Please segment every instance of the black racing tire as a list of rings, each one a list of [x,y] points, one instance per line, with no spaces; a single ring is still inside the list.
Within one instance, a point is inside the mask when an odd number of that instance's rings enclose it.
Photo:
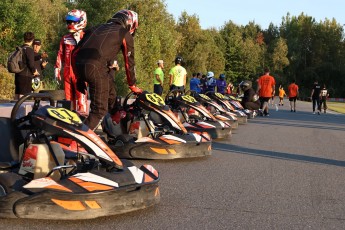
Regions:
[[[9,173],[0,173],[0,197],[5,196],[15,190],[19,191],[25,183],[25,182],[20,175],[17,174],[12,172],[7,172]]]
[[[63,90],[40,90],[39,93],[49,93],[51,95],[52,99],[56,101],[57,100],[62,100],[66,99],[65,95],[65,91]]]

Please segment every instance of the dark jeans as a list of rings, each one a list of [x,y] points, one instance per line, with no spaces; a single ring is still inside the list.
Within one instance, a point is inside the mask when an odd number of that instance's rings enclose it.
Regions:
[[[320,98],[318,97],[314,98],[312,98],[313,113],[314,111],[315,113],[315,108],[317,105],[317,110],[320,111],[321,111],[320,104]]]
[[[261,105],[259,101],[259,100],[255,102],[245,102],[242,106],[245,108],[243,109],[256,110],[260,109],[260,105]]]
[[[320,111],[322,108],[322,106],[324,110],[327,110],[327,98],[326,97],[322,97],[320,103]]]
[[[163,92],[163,87],[159,84],[154,84],[154,93],[155,93],[161,96]]]

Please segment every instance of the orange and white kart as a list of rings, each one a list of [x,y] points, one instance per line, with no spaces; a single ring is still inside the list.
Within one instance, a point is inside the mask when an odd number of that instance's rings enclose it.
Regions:
[[[65,108],[55,108],[50,94],[28,94],[20,98],[13,108],[11,118],[5,117],[0,117],[0,140],[1,144],[0,165],[0,218],[60,219],[87,219],[118,214],[146,208],[159,203],[160,195],[158,183],[160,174],[150,165],[143,165],[138,168],[129,161],[121,160],[117,156],[99,136],[82,123],[77,114]],[[60,143],[55,142],[57,136],[74,140],[85,152],[78,152],[75,157],[68,158],[62,149]],[[33,98],[32,111],[19,118],[17,113],[23,102]],[[40,105],[40,101],[50,100],[50,105]]]
[[[221,120],[225,118],[227,122],[231,124],[232,129],[237,129],[238,127],[238,121],[237,116],[236,114],[224,109],[222,106],[217,103],[217,102],[206,95],[201,93],[197,93],[196,91],[191,90],[186,92],[186,95],[190,95],[192,96],[213,114],[216,118]]]
[[[173,159],[182,158],[201,157],[211,155],[211,139],[207,132],[193,133],[188,131],[164,102],[164,100],[157,94],[145,91],[140,94],[129,93],[123,101],[118,98],[115,112],[112,115],[108,114],[102,122],[103,131],[107,134],[108,143],[109,147],[115,151],[120,158],[151,159]]]
[[[218,116],[218,119],[199,102],[193,97],[189,95],[185,95],[183,91],[177,90],[172,90],[166,95],[165,102],[170,106],[172,110],[183,124],[186,129],[191,132],[206,132],[210,135],[212,139],[221,139],[231,137],[232,133],[232,129],[229,118],[222,116]]]
[[[241,124],[245,124],[248,122],[248,118],[247,114],[243,111],[235,108],[229,101],[229,98],[226,96],[220,93],[212,92],[210,91],[205,94],[213,100],[214,100],[220,105],[224,108],[224,110],[234,113],[237,115],[238,123]]]

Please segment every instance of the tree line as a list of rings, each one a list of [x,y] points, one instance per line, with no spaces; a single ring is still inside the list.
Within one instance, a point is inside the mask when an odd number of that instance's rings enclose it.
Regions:
[[[0,5],[0,57],[0,63],[5,66],[8,55],[17,46],[23,43],[23,33],[27,31],[33,31],[36,37],[42,40],[42,50],[47,51],[49,55],[49,64],[43,77],[47,87],[54,89],[62,87],[54,83],[53,67],[55,63],[60,38],[67,32],[64,19],[68,11],[75,8],[81,9],[87,12],[88,24],[87,28],[106,22],[116,11],[126,8],[136,11],[139,15],[139,27],[135,37],[135,51],[136,69],[139,86],[152,92],[152,83],[153,73],[158,59],[163,59],[165,63],[165,74],[166,78],[176,55],[182,55],[189,79],[193,72],[202,72],[213,71],[217,76],[223,72],[226,76],[226,80],[237,84],[243,80],[252,80],[254,84],[256,79],[262,74],[264,67],[270,67],[272,75],[276,78],[277,85],[287,86],[294,78],[301,89],[301,97],[309,97],[313,81],[317,79],[321,84],[326,84],[332,97],[345,97],[345,88],[340,86],[345,85],[345,69],[344,34],[343,27],[334,19],[327,19],[317,22],[314,18],[303,13],[297,16],[287,15],[282,17],[281,25],[275,25],[271,23],[267,29],[263,29],[254,22],[250,22],[246,25],[238,25],[230,20],[226,22],[219,28],[202,29],[197,14],[190,15],[183,11],[177,21],[167,10],[165,0],[129,0],[125,1],[115,0],[80,0],[70,4],[64,0],[1,0]],[[11,94],[10,87],[4,85],[13,84],[13,76],[2,69],[0,73],[0,97],[5,97]],[[115,77],[118,94],[124,95],[127,91],[123,69]],[[166,94],[168,87],[166,79],[164,88]]]

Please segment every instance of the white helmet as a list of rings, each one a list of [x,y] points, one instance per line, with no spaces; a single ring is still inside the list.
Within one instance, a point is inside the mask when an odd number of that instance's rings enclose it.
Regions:
[[[214,77],[214,73],[210,71],[210,72],[207,73],[206,77],[209,78],[213,78]]]
[[[86,12],[85,12],[81,10],[73,9],[75,10],[72,10],[67,14],[65,19],[67,24],[67,27],[68,31],[72,33],[77,32],[84,29],[86,27],[87,23],[87,21]]]

